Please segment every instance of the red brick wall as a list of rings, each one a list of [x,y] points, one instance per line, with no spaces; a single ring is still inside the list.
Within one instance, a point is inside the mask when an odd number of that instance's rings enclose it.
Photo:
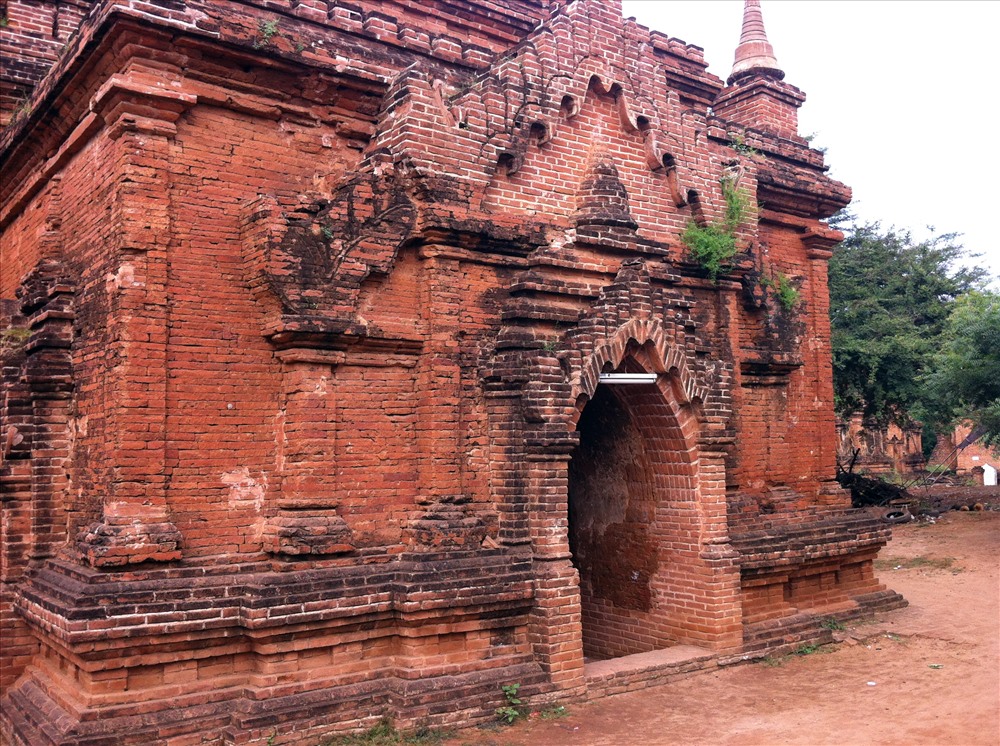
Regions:
[[[58,274],[73,278],[77,289],[72,312],[89,333],[73,340],[74,370],[80,372],[71,379],[61,369],[46,370],[45,351],[33,351],[30,364],[15,357],[7,362],[10,379],[4,395],[19,399],[17,406],[10,398],[5,403],[3,429],[16,428],[19,443],[0,471],[0,485],[4,489],[5,513],[0,540],[5,560],[0,582],[6,602],[0,623],[5,640],[11,640],[11,655],[0,662],[0,683],[7,687],[26,665],[23,650],[37,645],[7,603],[29,561],[54,555],[91,515],[108,480],[95,467],[103,462],[109,472],[109,438],[103,424],[109,409],[101,361],[108,353],[106,316],[108,305],[102,294],[110,261],[105,251],[111,240],[112,226],[101,218],[110,207],[109,186],[115,181],[112,142],[87,148],[64,168],[60,179],[51,181],[30,209],[20,214],[4,233],[3,294],[16,307],[22,304],[12,300],[20,280],[29,275],[28,269],[70,255],[79,262],[71,271],[62,264]],[[52,332],[41,320],[47,315],[58,315],[59,307],[37,307],[30,337],[23,340],[26,349],[32,349]],[[76,393],[70,409],[68,400],[54,399],[47,393],[55,383],[45,379],[52,375],[63,376],[62,385],[71,381]],[[17,409],[24,406],[33,414],[25,419]],[[67,328],[60,333],[70,339],[75,335]]]
[[[185,553],[191,556],[253,553],[261,550],[261,523],[267,506],[282,488],[272,474],[277,456],[276,427],[281,413],[280,364],[261,335],[261,315],[245,288],[239,234],[240,205],[260,193],[284,190],[288,184],[309,184],[318,170],[317,156],[326,154],[319,144],[324,136],[338,142],[336,134],[325,128],[281,128],[272,123],[215,107],[191,109],[181,121],[167,157],[172,234],[167,256],[168,332],[166,355],[166,446],[164,467],[170,481],[169,500],[174,521],[185,538]],[[336,174],[347,166],[342,160],[353,152],[338,149],[336,156],[321,160],[323,170]]]
[[[28,96],[61,53],[69,37],[78,27],[92,4],[92,0],[4,0],[0,5],[0,57],[4,62],[0,76],[0,127],[6,126],[12,118],[26,115],[28,105]]]
[[[828,297],[825,254],[812,251],[802,240],[794,222],[778,222],[771,213],[764,214],[759,235],[760,252],[756,267],[744,280],[738,355],[740,359],[736,404],[739,447],[728,482],[738,490],[732,506],[737,512],[747,499],[759,504],[752,514],[755,521],[765,514],[767,522],[803,520],[820,510],[846,505],[846,496],[833,484],[836,454],[835,421],[831,407],[817,406],[817,402],[832,401],[832,378],[829,342]],[[782,306],[776,290],[780,282],[794,288],[797,295],[791,307]],[[752,522],[747,514],[738,520]]]
[[[417,53],[433,55],[449,61],[481,66],[489,62],[491,55],[514,44],[534,28],[549,12],[560,4],[557,0],[510,0],[481,7],[470,5],[463,7],[449,3],[406,0],[360,0],[349,2],[337,0],[287,0],[279,3],[245,3],[277,11],[278,30],[265,46],[296,48],[297,44],[305,44],[301,38],[281,27],[282,17],[299,18],[311,23],[332,26]],[[30,94],[65,49],[70,38],[94,4],[94,0],[4,0],[0,7],[0,53],[5,63],[0,74],[0,128],[28,112]],[[215,13],[233,12],[230,4],[216,3]],[[261,30],[254,28],[258,45],[262,43]],[[151,8],[144,8],[145,12],[157,13],[156,4]]]

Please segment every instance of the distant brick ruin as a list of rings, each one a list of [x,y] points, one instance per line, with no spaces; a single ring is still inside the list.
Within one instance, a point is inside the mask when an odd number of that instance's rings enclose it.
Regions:
[[[836,480],[826,263],[841,235],[822,222],[851,199],[796,128],[803,92],[782,81],[755,0],[747,0],[743,34],[728,82],[709,74],[700,49],[623,19],[613,0],[5,0],[0,231],[0,597],[2,738],[12,744],[301,744],[392,716],[399,726],[464,722],[490,717],[510,681],[535,702],[595,697],[681,672],[829,637],[822,623],[904,603],[872,574],[889,529],[850,507]],[[739,250],[716,274],[689,252],[691,225]],[[727,222],[732,193],[747,195],[751,211]],[[624,383],[608,374],[647,374],[647,383]]]
[[[1000,469],[1000,445],[987,446],[982,439],[984,432],[971,421],[957,423],[952,431],[939,434],[937,443],[928,461],[931,466],[954,471],[959,478],[971,479],[974,483],[986,486],[997,486]]]
[[[908,423],[882,422],[865,418],[862,412],[854,412],[849,418],[837,418],[838,448],[838,461],[843,469],[882,475],[910,473],[924,469],[927,463],[923,453],[923,425],[915,420]]]

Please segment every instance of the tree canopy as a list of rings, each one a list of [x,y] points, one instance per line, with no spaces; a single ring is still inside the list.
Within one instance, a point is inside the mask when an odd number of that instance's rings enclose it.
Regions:
[[[940,426],[956,419],[970,419],[983,430],[986,444],[1000,443],[1000,294],[986,291],[972,291],[958,298],[946,323],[941,343],[932,357],[930,369],[924,378],[928,397],[939,404],[936,410],[925,413],[924,417],[931,423]]]
[[[882,423],[893,421],[900,423],[926,418],[944,406],[934,399],[940,391],[926,382],[951,330],[949,318],[958,298],[981,286],[985,271],[959,267],[958,261],[967,256],[955,233],[938,235],[916,242],[909,231],[883,228],[878,222],[858,223],[844,215],[835,223],[847,236],[830,261],[830,293],[835,399],[838,413],[844,416],[860,410],[866,418]]]

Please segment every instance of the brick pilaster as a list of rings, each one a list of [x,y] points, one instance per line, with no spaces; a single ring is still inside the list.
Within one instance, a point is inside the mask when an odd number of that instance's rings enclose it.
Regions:
[[[146,68],[134,60],[127,72],[113,76],[96,94],[90,107],[105,120],[106,135],[117,142],[117,187],[111,218],[116,227],[112,269],[107,278],[109,336],[113,363],[105,376],[113,457],[115,461],[114,477],[102,499],[102,517],[79,534],[78,547],[93,566],[108,567],[153,560],[172,560],[181,557],[179,532],[169,518],[165,492],[167,477],[165,469],[166,363],[169,312],[167,251],[171,237],[170,148],[176,121],[196,97],[177,91],[177,72]]]

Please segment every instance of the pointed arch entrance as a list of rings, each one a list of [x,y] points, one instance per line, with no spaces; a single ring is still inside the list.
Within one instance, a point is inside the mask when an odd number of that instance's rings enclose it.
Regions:
[[[599,384],[581,411],[576,425],[580,441],[570,456],[568,488],[568,533],[573,564],[579,573],[584,656],[591,659],[603,659],[656,650],[687,639],[692,602],[691,581],[699,563],[701,520],[698,509],[697,452],[692,442],[693,415],[679,406],[670,374],[661,374],[656,384],[634,385]],[[633,341],[616,372],[639,373],[653,369],[644,351]]]

